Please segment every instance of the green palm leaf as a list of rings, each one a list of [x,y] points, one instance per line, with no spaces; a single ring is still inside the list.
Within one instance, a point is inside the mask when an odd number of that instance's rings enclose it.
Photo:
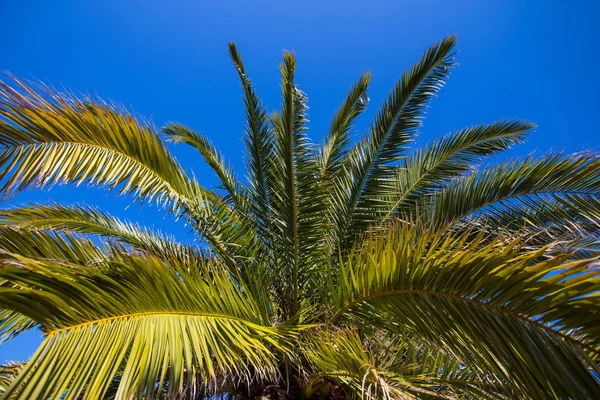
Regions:
[[[411,204],[421,196],[439,188],[450,179],[455,178],[472,171],[482,157],[489,156],[508,149],[513,145],[523,142],[528,132],[534,126],[526,121],[511,120],[497,122],[487,125],[482,125],[463,129],[442,137],[428,145],[409,153],[406,158],[402,160],[397,172],[396,181],[398,195],[391,197],[390,213],[397,212],[403,203]]]
[[[600,392],[600,385],[588,370],[597,372],[600,346],[597,310],[599,305],[597,295],[600,271],[597,262],[590,260],[567,263],[568,255],[556,256],[548,260],[541,259],[546,249],[524,253],[519,242],[505,244],[495,240],[485,244],[481,235],[473,239],[467,234],[441,234],[427,227],[422,231],[409,225],[402,225],[396,231],[369,242],[350,256],[347,264],[341,268],[335,319],[346,316],[358,322],[391,330],[406,329],[488,370],[509,383],[515,393],[532,398],[553,397],[590,398]]]
[[[497,209],[467,218],[452,224],[452,230],[472,230],[474,226],[479,231],[502,236],[508,239],[521,238],[526,249],[531,250],[544,247],[553,242],[557,244],[553,250],[560,252],[566,249],[577,258],[591,258],[599,256],[600,220],[598,213],[600,202],[592,195],[580,195],[574,196],[568,195],[560,196],[546,197],[542,203],[536,198],[521,198],[518,203],[508,204],[502,209]]]
[[[342,242],[348,237],[353,241],[356,235],[378,221],[375,216],[380,204],[373,197],[391,189],[390,181],[393,169],[388,165],[403,158],[401,154],[413,140],[417,130],[421,125],[422,116],[429,101],[441,87],[448,76],[450,69],[454,64],[453,53],[455,38],[451,36],[446,38],[430,48],[422,57],[419,63],[415,64],[410,71],[405,72],[380,110],[367,135],[355,147],[348,158],[348,174],[340,178],[338,197],[343,200],[338,202],[334,213],[340,215],[338,239]]]
[[[370,74],[363,74],[355,84],[351,88],[344,103],[336,113],[332,121],[329,133],[319,155],[320,174],[323,179],[330,179],[338,173],[343,166],[348,155],[350,142],[351,138],[350,135],[353,124],[357,117],[364,111],[369,100],[367,96],[367,91],[371,76]]]
[[[325,220],[318,214],[325,211],[319,199],[323,195],[317,184],[318,180],[314,172],[317,165],[313,147],[305,133],[307,99],[294,82],[296,64],[295,55],[286,52],[281,68],[283,100],[281,113],[273,116],[273,124],[275,139],[271,168],[273,172],[270,184],[274,234],[273,240],[282,253],[282,262],[278,265],[284,275],[282,279],[290,298],[285,300],[288,304],[289,315],[293,315],[300,310],[300,296],[307,292],[307,288],[303,283],[308,281],[309,269],[314,266],[312,256],[320,253],[313,251],[322,243],[321,239]]]
[[[25,364],[20,362],[12,362],[7,364],[0,366],[0,395],[4,395],[5,392],[12,382],[24,368]]]
[[[68,207],[57,204],[44,205],[40,204],[33,204],[26,207],[18,207],[10,209],[0,210],[0,224],[15,226],[27,230],[40,230],[97,235],[117,240],[124,244],[131,245],[136,249],[149,252],[154,255],[169,260],[174,258],[182,262],[194,262],[204,257],[199,250],[177,242],[171,237],[165,235],[160,232],[153,232],[149,229],[128,221],[122,221],[94,207],[73,205]],[[6,250],[14,253],[17,249],[11,248]]]
[[[232,202],[238,209],[243,210],[247,204],[245,200],[246,192],[245,188],[239,183],[231,167],[227,165],[222,154],[214,147],[206,137],[180,124],[175,123],[171,123],[163,128],[163,132],[170,136],[171,140],[176,143],[185,143],[196,148],[208,166],[214,171],[227,195],[226,199]]]
[[[46,339],[20,376],[7,391],[7,395],[17,390],[24,399],[63,395],[67,398],[76,398],[84,388],[88,397],[101,397],[119,367],[124,366],[117,397],[164,390],[162,383],[168,373],[170,378],[169,393],[174,396],[185,384],[199,387],[204,378],[214,381],[217,375],[248,381],[277,375],[275,350],[285,351],[293,330],[280,326],[272,326],[268,321],[268,305],[258,303],[240,282],[234,283],[215,263],[206,264],[203,274],[194,266],[181,265],[174,261],[168,263],[148,256],[142,257],[121,255],[109,263],[92,268],[73,265],[59,265],[14,255],[3,260],[0,275],[21,288],[0,288],[0,302],[37,321],[47,333]],[[60,373],[66,368],[70,373]],[[209,282],[203,276],[211,276]]]
[[[37,324],[36,322],[25,316],[12,310],[0,310],[0,345],[12,339],[18,335],[30,329],[34,328]]]
[[[271,207],[270,203],[271,191],[269,184],[272,178],[272,172],[270,167],[274,149],[274,140],[273,133],[269,126],[266,110],[263,106],[247,74],[241,56],[232,41],[229,45],[229,51],[232,62],[239,76],[244,94],[244,103],[247,122],[244,139],[248,153],[247,160],[247,166],[250,190],[249,195],[252,200],[251,205],[257,218],[261,223],[259,231],[268,236],[271,224]]]
[[[23,230],[13,226],[1,226],[0,231],[0,259],[10,258],[12,253],[33,259],[61,263],[74,263],[85,266],[94,266],[107,261],[111,256],[89,240],[71,235],[59,235],[53,233]],[[9,308],[0,311],[0,343],[5,342],[26,331],[39,325],[36,321],[18,312],[13,308]],[[20,287],[19,285],[3,279],[0,282],[0,287],[11,289]]]
[[[14,226],[0,226],[0,254],[15,254],[34,259],[76,263],[83,265],[92,265],[106,261],[109,257],[102,246],[98,246],[89,239],[74,235],[68,234],[56,234],[56,232],[31,231]]]
[[[580,199],[584,196],[597,197],[600,192],[600,160],[597,155],[584,153],[565,157],[560,154],[551,154],[538,159],[532,157],[507,162],[496,167],[484,169],[467,177],[455,180],[444,186],[437,196],[430,201],[432,217],[438,224],[447,224],[478,213],[491,215],[499,214],[520,204],[525,204],[535,209],[558,197],[565,199],[567,195],[574,199]],[[586,210],[582,209],[582,217],[594,219],[594,215],[587,215]]]
[[[117,188],[123,193],[134,193],[137,199],[149,201],[186,203],[203,194],[171,156],[151,125],[136,118],[123,109],[103,102],[96,102],[90,99],[83,101],[71,95],[58,94],[46,88],[40,88],[42,94],[23,82],[15,80],[18,90],[0,81],[0,145],[2,149],[0,156],[1,178],[4,182],[0,190],[6,195],[19,191],[33,184],[39,187],[65,182],[86,183]]]
[[[306,355],[314,372],[308,379],[306,387],[306,395],[325,390],[340,392],[345,390],[357,398],[414,398],[449,399],[474,396],[478,398],[498,398],[509,393],[503,393],[502,388],[497,381],[488,376],[478,374],[464,364],[431,345],[420,346],[409,337],[394,337],[380,332],[364,337],[356,330],[340,330],[342,331],[323,332],[310,336],[306,345]],[[334,386],[333,381],[341,386]]]

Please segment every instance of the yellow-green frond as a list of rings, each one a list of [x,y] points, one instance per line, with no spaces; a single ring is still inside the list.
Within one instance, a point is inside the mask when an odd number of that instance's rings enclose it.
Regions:
[[[279,354],[290,354],[289,341],[295,333],[294,327],[273,324],[270,316],[272,308],[266,296],[258,296],[233,279],[226,270],[211,262],[200,272],[197,267],[162,260],[149,256],[122,255],[120,259],[93,267],[36,260],[16,255],[7,255],[2,261],[0,276],[16,286],[11,288],[0,288],[0,303],[38,322],[47,333],[46,340],[6,393],[18,391],[20,398],[75,398],[83,391],[88,398],[99,398],[122,366],[118,393],[124,397],[166,390],[173,394],[188,386],[200,391],[206,384],[214,393],[221,378],[249,383],[253,380],[276,377]],[[168,390],[161,385],[169,377]]]
[[[137,118],[121,107],[88,98],[83,100],[72,95],[61,93],[41,85],[30,85],[13,78],[13,87],[0,81],[0,163],[2,184],[0,191],[6,196],[32,186],[45,187],[61,183],[85,183],[115,188],[123,193],[134,194],[136,199],[147,201],[186,203],[203,194],[193,179],[188,176],[168,151],[151,124]]]

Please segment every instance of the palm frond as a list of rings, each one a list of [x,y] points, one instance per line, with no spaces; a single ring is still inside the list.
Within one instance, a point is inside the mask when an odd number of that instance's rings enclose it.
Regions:
[[[446,355],[444,351],[431,346],[418,346],[408,337],[394,337],[381,332],[369,335],[362,335],[356,330],[337,330],[320,332],[307,338],[304,346],[305,354],[312,368],[312,374],[307,381],[305,394],[309,395],[315,392],[335,397],[338,393],[346,390],[356,398],[378,398],[409,399],[419,398],[450,399],[474,395],[478,398],[501,398],[496,391],[500,386],[489,377],[478,375],[455,359]],[[321,393],[325,389],[336,393]]]
[[[371,74],[367,73],[362,75],[356,83],[350,89],[344,102],[333,118],[328,135],[319,155],[320,175],[322,179],[332,179],[343,166],[349,153],[350,135],[353,124],[356,119],[366,108],[369,99],[367,95],[368,86],[371,78]]]
[[[289,352],[288,341],[294,333],[294,328],[272,325],[269,318],[271,306],[258,300],[267,298],[248,291],[241,282],[232,281],[231,276],[217,264],[209,263],[203,273],[196,268],[172,261],[168,263],[156,258],[121,255],[121,259],[93,268],[39,261],[16,255],[7,255],[2,261],[0,276],[17,286],[13,288],[0,288],[0,304],[16,310],[41,324],[47,334],[44,342],[23,371],[6,391],[6,397],[17,390],[22,398],[40,398],[53,397],[76,398],[85,390],[86,397],[101,398],[119,368],[123,367],[117,397],[159,394],[165,390],[172,396],[176,396],[184,386],[200,388],[204,385],[217,390],[217,375],[221,382],[239,380],[247,383],[276,376],[277,354]],[[167,375],[169,379],[168,389],[163,386]]]
[[[186,143],[196,148],[200,153],[206,163],[216,174],[226,192],[226,196],[222,198],[213,197],[211,203],[202,209],[202,212],[197,214],[196,229],[205,237],[207,241],[218,249],[217,253],[224,261],[235,264],[239,264],[240,259],[251,259],[255,254],[255,244],[253,240],[256,236],[251,233],[261,228],[253,214],[252,205],[246,187],[238,181],[232,169],[225,163],[224,158],[209,141],[206,137],[180,124],[170,123],[162,130],[169,135],[172,141]]]
[[[334,333],[324,332],[308,338],[308,342],[304,347],[306,356],[316,374],[309,378],[307,389],[313,390],[315,385],[322,382],[325,377],[341,383],[357,398],[372,399],[408,398],[398,388],[393,386],[392,382],[399,378],[393,374],[386,374],[385,367],[390,367],[388,362],[392,355],[388,353],[384,360],[377,360],[364,348],[362,340],[355,331],[347,332],[342,331]]]
[[[9,397],[5,396],[6,389],[9,387],[19,373],[22,371],[26,364],[22,362],[11,362],[0,366],[0,395],[3,398],[16,398],[16,395]]]
[[[488,371],[482,371],[480,367],[469,363],[443,348],[429,342],[414,340],[412,336],[407,334],[395,336],[388,333],[389,337],[383,346],[376,348],[375,357],[379,358],[390,352],[394,353],[393,368],[401,371],[404,380],[409,383],[406,390],[420,398],[435,398],[441,396],[452,398],[501,399],[513,397],[514,393],[510,392],[510,386]]]
[[[196,230],[200,236],[210,247],[210,252],[226,264],[234,274],[244,274],[258,267],[257,263],[261,260],[257,256],[258,246],[262,244],[262,238],[257,235],[257,231],[250,218],[243,212],[235,208],[231,208],[224,199],[215,200],[203,209],[195,223]],[[260,275],[254,274],[254,278],[260,279]]]
[[[351,130],[354,122],[357,118],[366,108],[368,102],[367,91],[371,76],[370,74],[363,74],[355,84],[350,89],[344,102],[334,116],[327,138],[317,154],[317,165],[319,169],[319,183],[324,194],[326,205],[328,232],[335,228],[335,222],[338,216],[339,209],[333,206],[345,200],[339,198],[339,174],[346,174],[345,167],[350,152]],[[333,238],[328,238],[329,252],[334,254],[337,244]]]
[[[247,74],[242,58],[234,42],[229,42],[229,49],[230,57],[238,75],[244,95],[243,99],[246,119],[244,141],[247,151],[245,158],[246,169],[248,177],[248,189],[249,207],[253,215],[251,222],[253,226],[252,230],[257,234],[264,249],[262,252],[253,252],[251,257],[255,260],[254,267],[255,274],[261,282],[267,280],[271,282],[279,281],[281,277],[277,274],[279,260],[275,248],[273,211],[271,205],[271,189],[270,185],[273,181],[272,161],[275,140],[273,131],[270,127],[266,109],[259,98]],[[277,291],[282,292],[283,285],[279,282]]]
[[[0,179],[5,182],[0,190],[7,194],[21,190],[30,185],[45,186],[61,183],[86,183],[117,188],[123,193],[135,194],[135,199],[171,204],[174,210],[185,214],[194,228],[201,232],[219,255],[234,269],[236,262],[230,255],[232,247],[241,248],[238,236],[222,236],[236,228],[228,225],[232,219],[221,204],[221,198],[198,186],[194,178],[190,178],[170,154],[153,127],[148,123],[137,119],[121,107],[90,99],[82,100],[72,95],[62,94],[45,87],[31,87],[20,81],[14,80],[21,90],[14,89],[4,83],[0,83],[0,146],[4,148],[0,156]]]
[[[448,224],[473,215],[493,215],[523,204],[533,209],[544,207],[547,202],[560,198],[580,199],[584,196],[590,196],[597,199],[600,194],[600,158],[597,154],[583,153],[567,156],[560,154],[551,154],[537,159],[532,156],[507,162],[498,166],[481,170],[469,176],[451,181],[436,195],[425,201],[430,205],[431,218],[438,224]],[[589,208],[581,209],[580,217],[584,219],[596,219],[587,212]],[[428,209],[426,204],[423,209]]]
[[[421,60],[402,76],[381,108],[367,135],[359,142],[349,155],[347,166],[348,173],[340,178],[338,184],[339,190],[337,208],[333,215],[339,215],[337,238],[341,243],[348,239],[352,241],[357,235],[366,231],[370,225],[378,222],[377,213],[379,206],[377,198],[383,192],[392,190],[391,180],[393,169],[388,164],[400,161],[403,152],[413,140],[421,123],[424,111],[429,101],[440,89],[454,64],[453,53],[455,42],[454,36],[449,36],[433,46],[422,56]]]
[[[393,205],[390,209],[390,214],[396,212],[403,203],[413,203],[422,195],[426,195],[439,188],[450,179],[459,177],[464,174],[472,171],[477,165],[481,158],[507,150],[515,144],[522,143],[530,130],[534,128],[532,124],[524,121],[516,120],[509,120],[466,128],[444,136],[408,154],[406,158],[402,160],[396,176],[397,195],[390,198]]]
[[[283,99],[281,113],[274,115],[272,121],[275,137],[275,148],[271,163],[272,174],[271,191],[271,208],[273,212],[273,228],[276,233],[272,239],[281,252],[279,256],[281,260],[279,264],[289,297],[288,302],[291,316],[300,309],[300,297],[302,292],[307,293],[307,288],[302,284],[310,282],[308,269],[316,267],[311,257],[320,253],[314,250],[322,244],[322,237],[325,221],[321,214],[326,210],[320,200],[322,196],[316,174],[316,160],[312,145],[305,133],[307,100],[303,92],[298,89],[294,81],[296,64],[295,55],[286,52],[281,66]]]
[[[55,232],[31,231],[13,226],[0,226],[0,260],[6,254],[16,254],[33,259],[46,260],[51,260],[57,262],[61,262],[76,263],[80,265],[93,265],[105,262],[109,257],[108,249],[97,245],[90,239],[70,234],[58,234]]]
[[[559,252],[566,250],[576,258],[583,259],[597,257],[600,253],[600,215],[598,211],[600,207],[600,201],[592,195],[563,196],[552,196],[541,203],[535,198],[529,199],[525,197],[520,202],[513,204],[506,204],[504,208],[466,218],[452,224],[451,229],[458,231],[474,231],[497,235],[509,240],[519,237],[523,242],[525,249],[532,250],[545,247],[550,243],[556,243],[552,250]]]
[[[0,162],[2,186],[0,190],[6,197],[32,185],[44,187],[62,183],[85,183],[119,189],[121,193],[134,194],[136,199],[164,203],[185,203],[202,198],[202,191],[191,177],[190,179],[166,148],[151,125],[138,119],[121,107],[90,99],[82,100],[72,95],[59,93],[47,87],[33,86],[12,78],[19,91],[0,81]]]
[[[205,257],[198,249],[178,243],[174,238],[127,221],[123,221],[94,207],[77,205],[68,206],[56,204],[32,204],[27,206],[0,210],[0,225],[15,226],[25,230],[75,233],[101,236],[118,241],[167,260],[174,258],[182,262],[192,263]],[[7,251],[15,252],[15,248]],[[37,236],[34,240],[40,240]]]
[[[44,232],[31,232],[12,226],[0,226],[0,260],[6,258],[8,254],[16,254],[33,259],[48,260],[59,263],[76,263],[80,265],[95,265],[106,261],[110,255],[90,241],[83,238],[70,235],[60,235]],[[39,325],[39,323],[13,309],[0,310],[0,343],[6,342],[26,331]],[[1,279],[0,287],[14,289],[15,285],[8,281]]]
[[[596,311],[599,307],[600,271],[597,261],[588,260],[568,262],[569,254],[543,259],[546,249],[525,252],[519,242],[486,241],[482,235],[473,238],[468,235],[437,232],[430,227],[420,230],[411,224],[403,224],[395,232],[370,240],[349,256],[348,262],[341,267],[336,314],[332,320],[345,316],[359,323],[395,331],[410,331],[502,379],[516,395],[529,398],[561,397],[566,398],[594,398],[600,393],[597,362],[600,358],[600,325]]]
[[[170,140],[176,143],[185,143],[197,149],[204,161],[214,172],[219,180],[222,187],[227,193],[226,198],[227,202],[231,201],[238,209],[242,210],[247,207],[248,203],[246,199],[246,189],[238,180],[230,165],[227,164],[223,156],[205,136],[188,128],[181,124],[175,123],[170,123],[163,127],[163,132],[169,135]]]
[[[257,218],[261,223],[258,230],[263,234],[269,236],[271,222],[270,195],[269,182],[271,178],[271,159],[274,149],[274,140],[273,133],[269,126],[266,110],[259,98],[247,74],[241,56],[232,41],[229,45],[229,51],[232,62],[239,76],[244,94],[244,102],[246,118],[246,123],[244,140],[248,153],[246,161],[249,181],[251,203]]]
[[[37,326],[36,322],[25,316],[12,310],[0,310],[0,346],[22,333],[31,329]]]

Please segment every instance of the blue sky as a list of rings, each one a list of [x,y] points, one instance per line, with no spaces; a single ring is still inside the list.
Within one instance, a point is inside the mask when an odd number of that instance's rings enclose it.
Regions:
[[[488,122],[507,117],[521,117],[539,125],[529,142],[516,148],[512,154],[519,157],[534,151],[565,150],[570,152],[599,146],[600,87],[597,16],[600,6],[594,1],[429,1],[329,0],[293,2],[256,0],[242,1],[66,1],[56,2],[0,0],[1,68],[23,78],[32,78],[118,101],[159,125],[176,120],[206,134],[229,158],[243,177],[243,146],[241,138],[244,116],[237,78],[227,56],[227,42],[236,41],[254,83],[271,110],[279,106],[278,64],[283,49],[295,51],[298,61],[297,84],[309,95],[310,132],[315,141],[321,141],[333,112],[362,71],[373,72],[370,110],[358,127],[364,127],[403,70],[416,61],[429,45],[448,34],[457,33],[459,41],[458,66],[440,96],[433,102],[419,140],[423,142],[466,125]],[[28,191],[4,203],[2,207],[29,202],[76,202],[97,205],[118,216],[154,226],[184,239],[187,228],[153,207],[128,206],[129,201],[98,189],[60,187],[47,191]],[[28,359],[41,340],[39,332],[26,334],[0,347],[0,361]],[[172,149],[184,166],[194,170],[200,181],[210,186],[216,182],[192,150],[177,146]]]

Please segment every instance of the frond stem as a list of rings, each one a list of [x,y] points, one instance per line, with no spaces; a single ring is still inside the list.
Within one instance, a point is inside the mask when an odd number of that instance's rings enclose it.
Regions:
[[[140,318],[142,317],[158,315],[171,315],[186,316],[211,318],[232,320],[240,322],[255,329],[264,331],[270,328],[261,326],[245,320],[241,318],[227,315],[211,313],[195,312],[162,311],[161,311],[156,312],[146,312],[127,314],[88,321],[78,324],[63,328],[50,331],[43,334],[44,337],[50,336],[87,326],[94,325],[120,319]]]

